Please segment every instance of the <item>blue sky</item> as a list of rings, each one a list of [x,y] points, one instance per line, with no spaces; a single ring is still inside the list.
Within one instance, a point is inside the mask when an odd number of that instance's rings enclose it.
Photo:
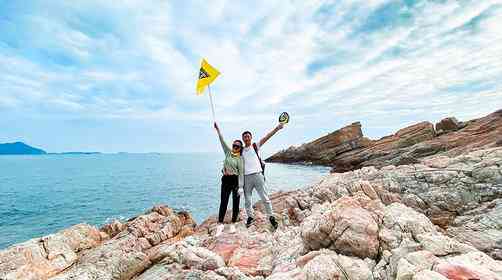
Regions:
[[[243,130],[251,130],[258,137],[274,126],[280,112],[289,111],[293,122],[267,145],[266,153],[305,142],[356,121],[361,121],[366,135],[373,138],[381,137],[407,125],[425,120],[434,122],[450,115],[463,120],[478,117],[502,108],[502,2],[486,0],[391,1],[387,0],[335,1],[159,1],[137,0],[117,1],[18,1],[0,0],[0,142],[24,141],[52,152],[63,151],[197,152],[218,151],[219,147],[212,128],[207,96],[196,97],[195,82],[201,57],[205,57],[223,73],[213,86],[217,118],[227,139],[237,138]]]

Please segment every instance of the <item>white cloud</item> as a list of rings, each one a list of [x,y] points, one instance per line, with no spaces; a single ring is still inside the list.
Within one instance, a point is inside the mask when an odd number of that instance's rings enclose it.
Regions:
[[[418,119],[453,113],[468,116],[484,113],[502,105],[497,92],[502,92],[502,33],[502,9],[499,1],[443,2],[420,1],[412,7],[402,6],[400,11],[410,17],[404,19],[383,16],[382,25],[364,30],[369,18],[398,2],[385,0],[371,1],[261,1],[240,3],[218,0],[209,5],[205,2],[127,1],[120,5],[95,1],[59,3],[44,9],[30,11],[17,18],[25,45],[16,47],[0,43],[1,76],[0,80],[1,106],[22,107],[28,112],[61,116],[70,111],[83,117],[205,120],[208,115],[207,97],[195,97],[194,89],[199,59],[205,57],[223,72],[213,87],[218,115],[221,120],[240,122],[248,117],[263,120],[286,108],[296,113],[300,122],[316,122],[327,116],[349,122],[362,119],[387,121],[395,128],[403,123],[399,116]],[[469,87],[473,87],[476,98],[469,98]],[[314,61],[319,64],[319,69],[309,70]],[[389,120],[389,113],[399,114],[394,120]],[[467,24],[478,17],[475,27]],[[0,35],[0,41],[9,40]]]

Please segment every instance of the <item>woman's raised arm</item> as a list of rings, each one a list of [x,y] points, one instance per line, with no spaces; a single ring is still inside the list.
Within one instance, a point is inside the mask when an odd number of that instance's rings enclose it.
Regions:
[[[216,122],[214,122],[214,127],[217,132],[222,148],[225,154],[229,153],[231,150],[230,148],[225,142],[218,126]]]

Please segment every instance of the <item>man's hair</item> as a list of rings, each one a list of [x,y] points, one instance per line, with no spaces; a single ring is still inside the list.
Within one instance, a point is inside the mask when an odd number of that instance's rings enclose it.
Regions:
[[[245,134],[250,134],[248,135],[252,136],[252,133],[249,131],[245,131],[242,133],[242,137],[244,137]]]

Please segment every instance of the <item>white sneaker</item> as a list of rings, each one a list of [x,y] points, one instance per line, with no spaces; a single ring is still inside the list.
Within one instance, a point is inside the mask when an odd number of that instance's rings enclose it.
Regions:
[[[233,233],[237,232],[236,231],[235,225],[231,224],[229,228],[229,231],[228,232],[233,234]]]
[[[222,224],[218,224],[216,228],[215,235],[216,237],[222,234],[224,227],[224,225]]]

